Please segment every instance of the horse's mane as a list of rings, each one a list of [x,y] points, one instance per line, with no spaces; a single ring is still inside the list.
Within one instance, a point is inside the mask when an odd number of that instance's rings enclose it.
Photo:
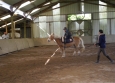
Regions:
[[[53,38],[62,38],[59,36],[54,34],[54,33],[50,34],[55,37]]]
[[[56,38],[60,38],[62,37],[56,36],[53,37]]]

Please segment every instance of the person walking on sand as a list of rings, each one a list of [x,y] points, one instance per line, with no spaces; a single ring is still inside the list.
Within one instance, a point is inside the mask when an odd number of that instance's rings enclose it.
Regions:
[[[111,63],[114,63],[112,59],[107,55],[105,50],[106,46],[105,42],[106,44],[105,35],[104,33],[103,35],[103,30],[99,30],[99,32],[98,43],[95,44],[95,45],[100,47],[97,55],[98,55],[97,58],[96,64],[97,63],[99,63],[100,55],[101,52],[109,59]]]

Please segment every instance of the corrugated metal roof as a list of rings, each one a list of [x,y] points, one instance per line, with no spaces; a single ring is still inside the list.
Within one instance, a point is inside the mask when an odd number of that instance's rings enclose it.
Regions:
[[[108,11],[114,11],[115,13],[115,1],[113,0],[100,0],[103,1],[105,3],[109,4],[107,5],[99,4],[99,2],[98,4],[99,0],[34,0],[36,1],[20,9],[22,11],[26,12],[30,12],[36,8],[41,8],[40,10],[35,13],[32,14],[32,17],[36,17],[40,15],[53,15],[52,7],[58,3],[61,3],[61,7],[57,7],[60,8],[60,13],[58,14],[66,14],[79,13],[79,5],[82,1],[83,2],[85,3],[84,7],[85,5],[85,13],[91,13],[100,12],[98,11],[99,7],[99,6],[103,5],[104,6],[108,6],[107,12]],[[19,6],[23,3],[27,1],[34,1],[32,0],[3,0],[4,2],[14,7],[18,8],[18,6]],[[1,7],[1,3],[0,6],[0,17],[2,17],[3,16],[11,13],[12,12],[8,10]],[[21,17],[18,15],[14,17],[14,20],[16,20],[23,17],[22,15]],[[5,22],[1,23],[3,22],[0,22],[0,26],[4,25],[2,24]],[[47,5],[43,5],[47,3],[49,2],[51,3]],[[5,20],[8,22],[10,22],[10,19]],[[98,18],[98,15],[97,16]]]
[[[22,0],[2,0],[5,2],[11,5],[15,5],[14,4],[19,2],[20,1]]]

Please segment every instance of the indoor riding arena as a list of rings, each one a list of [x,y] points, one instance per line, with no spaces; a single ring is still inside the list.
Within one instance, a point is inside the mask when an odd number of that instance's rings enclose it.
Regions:
[[[115,0],[0,0],[0,58],[0,83],[115,83]],[[71,34],[71,37],[68,42],[66,42],[67,32]],[[98,61],[99,56],[98,55],[99,50],[101,50],[100,58]],[[104,45],[106,47],[101,47]]]

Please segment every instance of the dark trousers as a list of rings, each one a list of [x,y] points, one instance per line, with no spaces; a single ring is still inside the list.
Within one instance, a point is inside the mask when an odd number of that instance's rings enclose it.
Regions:
[[[99,48],[97,59],[97,64],[99,62],[100,56],[101,51],[105,57],[106,56],[112,63],[113,61],[106,53],[105,48]]]

